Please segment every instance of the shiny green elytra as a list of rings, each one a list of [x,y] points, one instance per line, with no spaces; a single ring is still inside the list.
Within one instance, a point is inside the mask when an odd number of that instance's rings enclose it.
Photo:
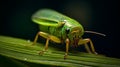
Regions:
[[[34,40],[33,46],[35,44],[38,38],[38,36],[40,36],[44,38],[46,38],[46,42],[45,47],[43,51],[40,51],[40,54],[42,54],[48,49],[49,41],[50,40],[57,43],[66,43],[66,52],[64,58],[65,59],[67,58],[68,54],[69,46],[72,45],[70,46],[75,46],[75,47],[80,45],[84,45],[86,49],[89,53],[94,53],[97,54],[95,51],[92,41],[89,38],[83,39],[82,36],[84,34],[84,30],[82,25],[77,21],[66,16],[60,13],[50,9],[43,9],[38,11],[34,14],[33,14],[32,18],[33,22],[37,23],[39,26],[40,30],[37,34]],[[86,44],[89,43],[90,43],[91,50],[90,49],[88,45]],[[92,50],[92,52],[91,51]]]

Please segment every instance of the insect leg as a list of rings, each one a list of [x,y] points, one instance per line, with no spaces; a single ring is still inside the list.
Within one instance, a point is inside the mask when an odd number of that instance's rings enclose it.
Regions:
[[[35,45],[39,35],[40,35],[40,32],[38,32],[35,37],[34,41],[32,45]]]
[[[90,49],[87,43],[84,44],[86,49],[88,53],[91,53]]]
[[[46,42],[44,50],[40,51],[39,55],[40,54],[43,54],[48,48],[49,40],[53,40],[52,41],[57,43],[61,43],[61,40],[57,37],[44,32],[38,32],[34,40],[33,45],[35,44],[38,38],[38,36],[41,36],[47,39]]]
[[[90,53],[91,53],[91,52],[87,44],[88,43],[90,43],[91,49],[93,53],[97,54],[95,51],[95,49],[91,40],[92,39],[87,38],[85,39],[80,39],[78,43],[78,45],[83,45],[81,44],[85,45],[86,50]]]
[[[39,54],[43,54],[48,48],[49,40],[48,34],[47,34],[43,32],[38,32],[36,36],[32,45],[35,45],[37,41],[39,35],[40,36],[41,36],[47,39],[46,41],[45,48],[43,51],[39,52]]]
[[[78,43],[78,45],[85,45],[85,47],[88,53],[91,53],[89,46],[87,45],[88,41],[85,39],[80,39]]]
[[[50,38],[47,38],[45,46],[45,48],[41,51],[38,53],[41,55],[48,49],[49,39]]]
[[[87,39],[90,43],[91,48],[93,53],[96,54],[98,53],[96,52],[92,41],[90,40],[92,39],[87,38],[86,41]]]
[[[70,42],[68,38],[66,40],[66,52],[64,56],[64,59],[66,59],[68,55],[69,46],[69,42]]]

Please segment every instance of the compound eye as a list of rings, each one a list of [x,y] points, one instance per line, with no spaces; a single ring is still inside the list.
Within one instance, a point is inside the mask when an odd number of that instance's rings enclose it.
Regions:
[[[70,30],[68,27],[66,30],[67,35],[68,33],[69,35]]]

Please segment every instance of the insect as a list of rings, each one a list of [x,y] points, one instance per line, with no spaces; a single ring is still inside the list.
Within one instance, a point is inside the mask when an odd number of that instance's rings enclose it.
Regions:
[[[71,45],[76,47],[80,45],[84,45],[87,51],[87,52],[97,54],[95,51],[95,49],[93,43],[90,38],[83,39],[82,36],[85,32],[89,33],[93,33],[105,36],[104,34],[96,32],[90,31],[84,31],[84,29],[82,25],[78,22],[77,21],[66,16],[60,13],[50,9],[44,9],[37,11],[34,15],[33,13],[32,19],[35,23],[39,24],[40,31],[37,33],[33,43],[33,45],[35,45],[38,38],[38,36],[40,36],[46,39],[45,48],[41,51],[38,53],[42,55],[48,48],[49,42],[50,40],[56,43],[65,43],[66,45],[66,51],[64,57],[64,59],[66,59],[68,55],[69,47],[70,45],[71,47]],[[89,49],[88,43],[90,44],[90,48]],[[91,47],[91,51],[90,49]]]

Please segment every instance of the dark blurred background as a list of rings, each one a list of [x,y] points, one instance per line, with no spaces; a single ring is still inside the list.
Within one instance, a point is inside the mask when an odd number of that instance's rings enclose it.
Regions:
[[[21,38],[33,40],[37,32],[39,31],[38,26],[38,25],[32,22],[31,19],[32,14],[36,12],[38,10],[44,8],[48,8],[59,11],[60,12],[70,17],[75,19],[81,23],[84,26],[85,30],[90,30],[103,33],[107,35],[106,37],[101,36],[92,34],[85,34],[83,37],[91,38],[93,42],[97,52],[100,54],[103,54],[110,57],[120,58],[119,51],[120,47],[119,38],[119,34],[118,21],[119,23],[118,16],[118,11],[117,13],[118,8],[117,1],[115,0],[1,0],[0,3],[1,6],[0,13],[1,18],[0,23],[0,35],[4,35],[9,36]]]

